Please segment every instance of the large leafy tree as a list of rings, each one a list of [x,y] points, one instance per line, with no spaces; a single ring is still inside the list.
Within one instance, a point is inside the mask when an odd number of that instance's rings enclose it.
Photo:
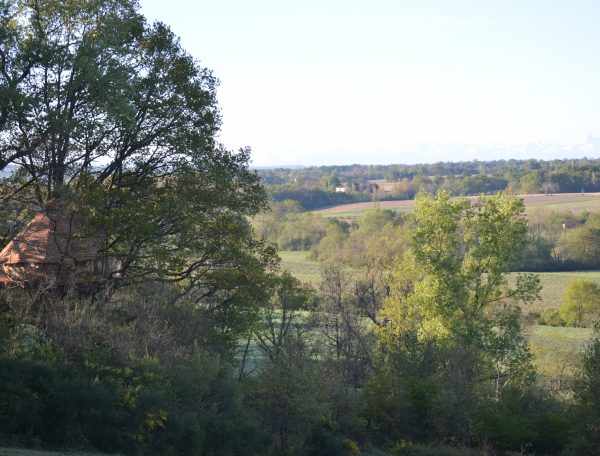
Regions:
[[[88,216],[91,224],[104,233],[104,253],[120,260],[119,277],[130,280],[156,279],[181,282],[181,292],[223,310],[222,304],[244,295],[243,303],[260,294],[261,274],[272,253],[253,240],[247,218],[264,208],[266,198],[256,175],[248,169],[249,151],[229,152],[215,140],[220,124],[213,75],[184,51],[175,35],[162,23],[149,24],[140,13],[137,0],[0,0],[0,170],[17,169],[10,182],[4,182],[1,196],[5,202],[18,200],[30,206],[44,207],[50,200],[63,200],[68,207]]]
[[[451,199],[442,192],[436,197],[420,196],[417,200],[411,232],[411,247],[398,263],[392,275],[389,297],[384,304],[380,317],[386,323],[378,329],[382,350],[382,374],[379,378],[380,385],[399,385],[395,395],[406,399],[418,412],[404,411],[418,414],[422,430],[435,424],[439,433],[471,439],[474,407],[478,399],[499,398],[507,388],[530,385],[533,373],[527,342],[520,330],[518,303],[526,303],[536,298],[539,288],[538,280],[534,275],[523,274],[509,281],[508,273],[520,254],[526,239],[527,230],[522,201],[503,195],[488,197],[476,201]]]
[[[102,181],[110,178],[118,184],[121,175],[130,168],[145,174],[151,172],[167,174],[180,162],[192,162],[196,159],[221,158],[214,142],[214,135],[218,127],[218,113],[214,97],[215,78],[184,52],[173,33],[163,23],[148,25],[137,10],[137,2],[126,0],[67,1],[49,0],[3,0],[1,4],[0,29],[0,89],[2,93],[0,109],[0,170],[12,163],[24,167],[37,184],[45,187],[47,197],[52,197],[65,185],[83,173],[93,173],[95,179]]]
[[[426,196],[418,198],[415,210],[410,252],[398,263],[390,298],[384,312],[390,322],[389,331],[402,331],[405,327],[415,329],[421,338],[456,338],[466,345],[479,344],[485,336],[490,334],[496,322],[491,318],[494,308],[513,302],[529,302],[536,298],[539,286],[537,277],[530,274],[520,274],[515,281],[508,281],[508,273],[519,258],[526,241],[527,228],[523,213],[523,202],[517,199],[503,195],[486,198],[473,203],[468,200],[452,200],[444,192],[434,198]]]

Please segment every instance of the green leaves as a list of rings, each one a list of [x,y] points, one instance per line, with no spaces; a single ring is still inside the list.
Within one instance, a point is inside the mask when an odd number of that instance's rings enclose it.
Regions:
[[[571,281],[565,290],[562,303],[559,310],[561,319],[568,325],[577,327],[588,326],[600,317],[600,287],[595,283],[591,281],[583,279],[576,279]]]
[[[523,205],[520,200],[503,194],[473,201],[452,199],[445,192],[433,197],[420,195],[417,201],[411,233],[411,249],[397,265],[392,277],[390,295],[383,308],[382,315],[388,324],[379,330],[380,340],[385,347],[393,347],[408,334],[413,334],[424,343],[431,343],[452,353],[464,352],[473,364],[465,381],[472,386],[482,379],[495,379],[497,391],[510,382],[527,383],[531,378],[531,360],[526,341],[521,333],[516,303],[527,303],[537,298],[540,289],[538,277],[531,274],[521,274],[512,285],[507,279],[507,274],[520,254],[527,235],[527,227],[523,215]]]
[[[411,248],[412,254],[404,258],[404,265],[397,271],[397,279],[403,281],[398,275],[405,275],[408,268],[415,281],[410,289],[415,290],[407,294],[401,294],[399,303],[389,305],[406,305],[415,309],[408,314],[420,315],[421,327],[435,332],[447,334],[457,331],[465,335],[482,330],[485,313],[490,305],[507,298],[528,302],[536,298],[539,287],[534,276],[520,276],[515,287],[509,287],[505,275],[518,256],[525,242],[527,229],[523,215],[523,205],[521,201],[504,195],[482,198],[476,201],[450,199],[448,194],[442,193],[435,197],[419,196],[415,210]],[[406,284],[399,288],[405,290]]]
[[[7,205],[38,210],[54,199],[62,199],[68,207],[87,216],[89,234],[103,239],[101,254],[119,266],[111,278],[121,286],[146,281],[166,281],[178,284],[180,295],[213,313],[218,330],[234,332],[251,324],[257,307],[265,298],[266,270],[275,263],[273,250],[253,238],[248,218],[266,207],[266,195],[256,174],[248,169],[250,150],[227,151],[215,139],[220,120],[216,97],[216,78],[181,47],[179,40],[164,23],[147,23],[136,0],[0,0],[0,171],[10,164],[18,168],[19,182],[11,185],[11,191],[1,191]]]

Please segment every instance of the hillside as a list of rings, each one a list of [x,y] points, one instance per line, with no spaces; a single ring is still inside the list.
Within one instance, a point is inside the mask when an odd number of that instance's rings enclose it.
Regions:
[[[600,193],[572,193],[550,194],[533,194],[519,195],[523,199],[527,209],[534,209],[541,208],[551,210],[566,210],[577,212],[600,209]],[[414,206],[415,200],[388,200],[384,201],[365,202],[339,205],[315,211],[317,213],[330,217],[352,218],[357,217],[366,210],[377,208],[394,210],[400,212],[410,212]]]

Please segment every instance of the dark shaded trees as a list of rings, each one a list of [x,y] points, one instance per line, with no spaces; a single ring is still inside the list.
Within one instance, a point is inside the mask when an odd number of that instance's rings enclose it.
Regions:
[[[595,336],[587,348],[584,355],[582,369],[575,390],[575,396],[577,400],[578,409],[577,423],[575,427],[575,432],[573,436],[572,454],[591,455],[595,454],[600,446],[600,327],[597,323],[595,330]]]

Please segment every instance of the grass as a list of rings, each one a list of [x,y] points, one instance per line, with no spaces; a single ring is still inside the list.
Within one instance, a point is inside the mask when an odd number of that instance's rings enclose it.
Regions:
[[[300,281],[315,285],[320,281],[320,266],[318,262],[310,259],[310,252],[306,251],[280,251],[279,254],[282,260],[282,268],[288,271]]]
[[[586,194],[576,193],[564,193],[560,194],[545,195],[541,194],[526,195],[522,195],[526,208],[530,209],[545,208],[543,209],[563,211],[568,210],[575,212],[600,210],[600,193],[590,193]],[[400,212],[410,212],[414,206],[414,200],[394,200],[390,201],[368,202],[346,204],[315,211],[323,216],[330,217],[350,219],[359,217],[364,211],[378,207],[384,209],[388,209]]]
[[[581,359],[581,354],[587,343],[591,338],[593,333],[591,329],[583,328],[576,328],[541,326],[533,326],[528,329],[528,335],[530,346],[538,372],[544,376],[556,379],[567,379],[573,375],[576,371]]]
[[[573,280],[577,278],[590,280],[600,285],[600,271],[576,271],[572,272],[562,272],[538,273],[542,287],[541,296],[540,301],[531,304],[525,311],[535,311],[539,312],[548,308],[558,309],[562,301],[562,296],[567,285]]]

